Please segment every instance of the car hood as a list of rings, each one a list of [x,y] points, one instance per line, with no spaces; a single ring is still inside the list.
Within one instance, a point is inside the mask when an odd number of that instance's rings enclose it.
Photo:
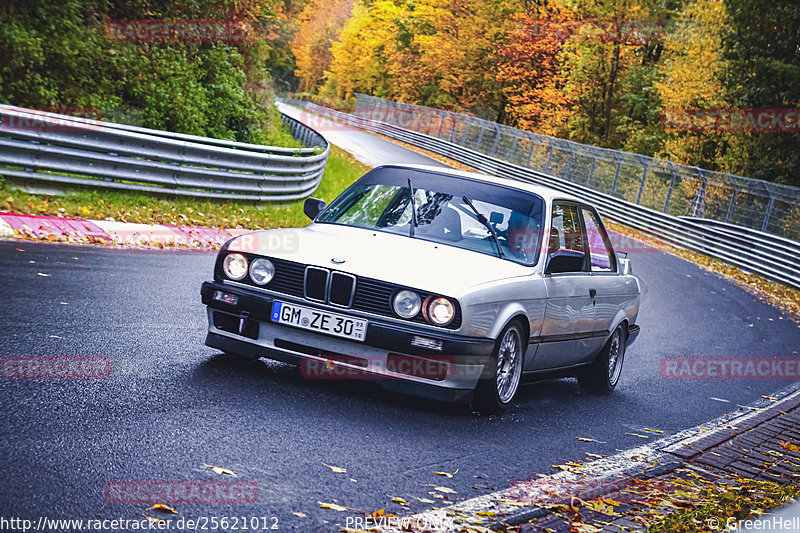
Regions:
[[[250,253],[318,266],[381,280],[453,297],[457,297],[470,287],[495,280],[533,274],[535,269],[484,254],[410,237],[353,227],[325,224],[313,224],[305,228],[266,230],[236,237],[228,243],[228,250]]]

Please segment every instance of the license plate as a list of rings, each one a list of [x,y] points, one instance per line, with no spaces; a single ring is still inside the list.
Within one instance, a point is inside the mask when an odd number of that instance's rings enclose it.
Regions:
[[[367,325],[367,320],[358,319],[314,309],[274,300],[271,315],[271,321],[278,323],[363,342],[365,338]]]

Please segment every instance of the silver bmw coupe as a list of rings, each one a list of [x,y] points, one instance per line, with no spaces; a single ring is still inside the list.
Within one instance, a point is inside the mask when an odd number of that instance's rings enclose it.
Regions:
[[[209,327],[205,344],[224,352],[252,358],[264,357],[299,365],[304,376],[313,379],[373,379],[387,389],[452,401],[469,400],[483,413],[501,412],[511,405],[522,381],[576,376],[582,387],[598,394],[610,394],[620,379],[626,349],[639,333],[640,287],[625,253],[615,253],[597,210],[579,199],[547,188],[474,173],[434,167],[389,165],[372,169],[328,205],[310,197],[303,208],[312,223],[303,228],[260,231],[230,239],[218,253],[213,280],[202,284],[202,301],[207,307]]]

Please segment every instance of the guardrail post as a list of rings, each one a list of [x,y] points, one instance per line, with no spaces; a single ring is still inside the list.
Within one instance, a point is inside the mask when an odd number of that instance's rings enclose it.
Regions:
[[[518,137],[517,135],[514,135],[511,149],[509,155],[507,159],[508,161],[513,163],[513,159],[516,148],[517,147]]]
[[[768,224],[769,226],[769,221],[774,205],[775,198],[768,186],[766,186],[767,192],[769,193],[770,197],[767,208],[766,213],[762,224],[761,231],[767,232]]]
[[[483,152],[483,150],[481,150],[482,141],[484,133],[484,127],[482,123],[480,126],[480,132],[478,138],[476,142],[475,149],[478,151]]]
[[[554,151],[554,147],[552,141],[552,139],[548,139],[549,147],[548,157],[543,171],[544,173],[548,174],[550,173],[552,158]]]
[[[725,222],[729,224],[731,219],[738,195],[739,191],[739,188],[735,181],[733,181],[729,174],[729,180],[734,187],[734,191],[728,209],[726,213]]]
[[[643,173],[642,175],[641,182],[637,197],[636,204],[639,205],[641,200],[648,170],[649,166],[645,163],[643,163],[644,167]]]
[[[502,134],[499,126],[495,127],[496,134],[494,139],[491,153],[490,157],[495,157],[499,143],[500,138]]]
[[[572,168],[575,157],[575,151],[570,142],[568,145],[570,152],[570,156],[568,162],[567,168],[565,174],[564,179],[569,180],[571,175]]]
[[[531,168],[531,164],[533,153],[536,145],[533,140],[533,139],[529,134],[530,143],[531,141],[531,146],[527,160],[527,165],[525,165],[529,168]]]
[[[588,176],[585,186],[589,187],[590,184],[594,174],[597,161],[597,156],[593,157],[592,162]]]
[[[609,194],[613,196],[615,192],[621,170],[622,163],[622,159],[615,155],[617,159],[617,165],[614,178],[612,184]]]
[[[669,187],[663,211],[665,213],[667,212],[674,184],[676,177],[676,172],[672,163],[668,161],[668,165],[671,171],[671,178]]]

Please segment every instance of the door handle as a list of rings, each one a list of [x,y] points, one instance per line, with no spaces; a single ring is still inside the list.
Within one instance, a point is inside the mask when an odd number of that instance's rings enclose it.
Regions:
[[[596,296],[597,292],[595,289],[589,289],[589,294],[591,298],[594,298]]]

